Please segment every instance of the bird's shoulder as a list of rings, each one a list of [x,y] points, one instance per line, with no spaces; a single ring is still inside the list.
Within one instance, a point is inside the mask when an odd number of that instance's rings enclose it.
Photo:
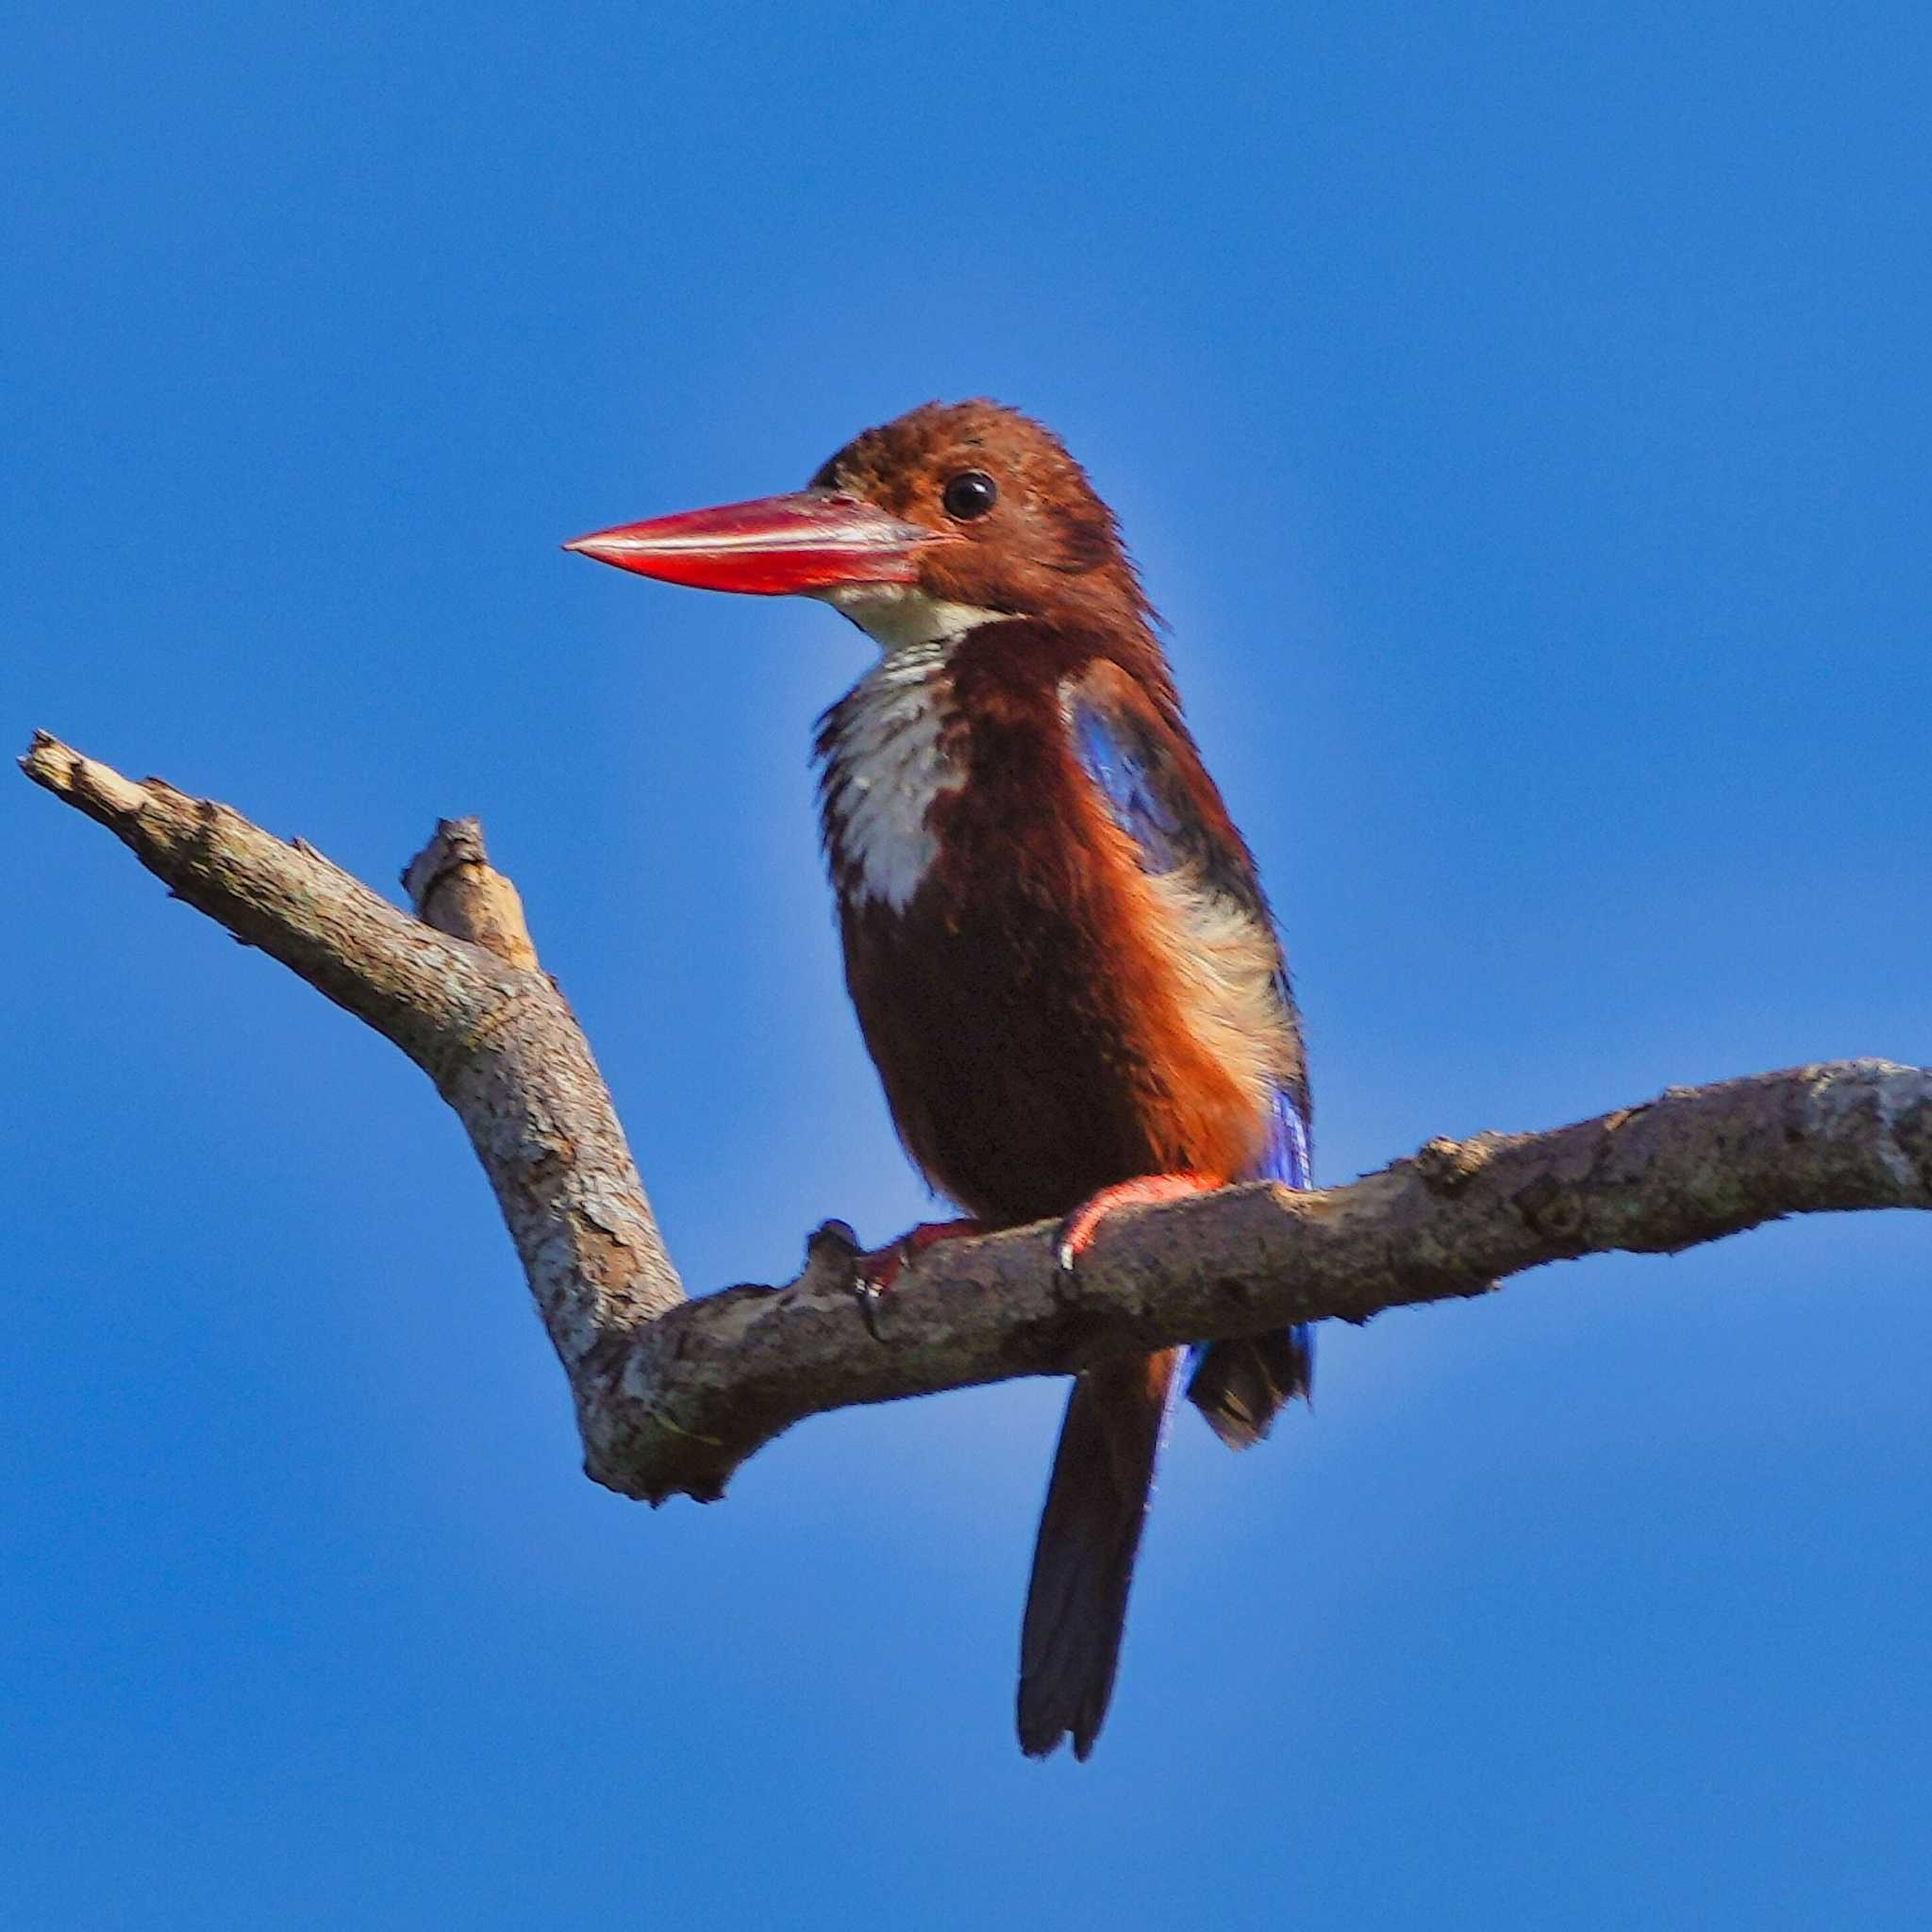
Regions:
[[[1112,660],[1095,660],[1064,680],[1058,692],[1072,760],[1086,781],[1092,807],[1118,835],[1147,887],[1142,902],[1193,963],[1189,977],[1198,998],[1250,1041],[1266,1041],[1272,1098],[1269,1147],[1255,1171],[1306,1185],[1308,1099],[1298,1017],[1278,932],[1255,862],[1177,710]]]

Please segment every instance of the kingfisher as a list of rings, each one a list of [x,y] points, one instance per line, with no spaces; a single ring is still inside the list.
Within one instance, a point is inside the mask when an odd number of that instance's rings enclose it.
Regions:
[[[573,541],[565,548],[667,583],[741,592],[805,595],[831,605],[877,644],[877,660],[819,721],[816,742],[823,843],[837,902],[847,984],[897,1131],[913,1164],[964,1218],[922,1225],[862,1263],[874,1291],[946,1237],[1058,1218],[1059,1265],[1073,1269],[1108,1213],[1256,1177],[1309,1185],[1309,1102],[1301,1031],[1281,944],[1253,859],[1191,737],[1153,610],[1110,510],[1055,433],[1010,408],[977,400],[927,404],[861,434],[820,467],[806,491],[618,525]],[[1024,1752],[1090,1754],[1112,1696],[1130,1582],[1182,1356],[1180,1349],[1099,1364],[1074,1378],[1041,1519],[1022,1633],[1016,1721]],[[1230,1447],[1257,1442],[1286,1403],[1311,1391],[1312,1340],[1306,1326],[1188,1350],[1187,1396]]]

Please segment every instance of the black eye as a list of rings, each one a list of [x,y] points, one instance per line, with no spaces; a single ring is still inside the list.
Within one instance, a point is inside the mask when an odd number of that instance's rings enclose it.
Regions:
[[[961,521],[975,519],[988,513],[997,502],[998,491],[993,479],[983,472],[968,470],[948,479],[942,491],[942,505],[948,515]]]

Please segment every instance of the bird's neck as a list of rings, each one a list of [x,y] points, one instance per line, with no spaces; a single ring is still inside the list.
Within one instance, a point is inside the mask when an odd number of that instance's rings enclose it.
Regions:
[[[982,625],[1002,621],[1012,614],[932,596],[916,585],[861,583],[835,586],[817,594],[872,637],[887,658],[908,647],[952,643]]]
[[[1107,626],[1026,616],[933,598],[911,586],[850,586],[821,593],[880,644],[880,659],[822,720],[817,741],[823,839],[835,888],[849,908],[874,903],[904,912],[941,856],[932,808],[966,784],[971,774],[969,743],[1003,723],[1001,763],[1048,757],[1060,725],[1057,692],[1063,678],[1098,656],[1112,657],[1179,719],[1165,661],[1144,622]]]
[[[963,783],[965,774],[954,729],[953,659],[963,640],[983,625],[1000,622],[1007,614],[931,598],[906,586],[843,586],[824,597],[880,643],[881,658],[823,719],[817,743],[823,839],[835,886],[844,899],[903,910],[929,871],[939,849],[926,819],[935,799]]]

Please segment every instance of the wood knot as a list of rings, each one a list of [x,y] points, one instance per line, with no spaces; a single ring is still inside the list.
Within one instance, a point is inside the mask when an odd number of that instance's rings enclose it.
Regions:
[[[1490,1163],[1491,1151],[1481,1137],[1460,1141],[1441,1136],[1425,1143],[1411,1159],[1411,1164],[1425,1187],[1436,1193],[1452,1193],[1463,1187]]]
[[[1526,1185],[1512,1197],[1514,1206],[1532,1230],[1556,1244],[1580,1252],[1585,1210],[1578,1191],[1545,1174]]]
[[[1932,1103],[1918,1101],[1901,1110],[1892,1124],[1893,1134],[1900,1148],[1916,1168],[1922,1188],[1932,1194]]]
[[[402,873],[402,882],[418,918],[436,929],[483,948],[518,970],[536,971],[538,961],[519,893],[511,881],[490,866],[479,819],[440,820],[433,838]]]
[[[795,1286],[808,1292],[850,1291],[856,1279],[857,1265],[862,1252],[853,1229],[843,1220],[828,1219],[808,1236],[806,1246],[806,1266]]]

